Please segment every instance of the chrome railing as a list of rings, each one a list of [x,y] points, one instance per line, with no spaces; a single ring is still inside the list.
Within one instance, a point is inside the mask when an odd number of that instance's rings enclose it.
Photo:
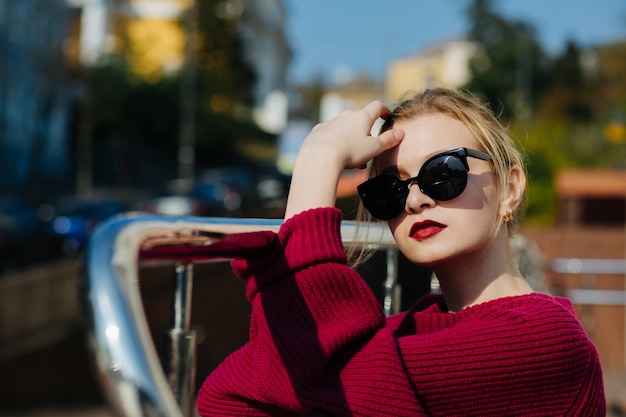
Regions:
[[[193,415],[195,392],[195,374],[196,336],[190,325],[191,298],[194,263],[231,260],[239,251],[250,249],[240,239],[233,243],[233,237],[240,233],[267,230],[278,231],[282,220],[210,218],[178,218],[140,214],[128,214],[112,219],[99,226],[93,234],[86,252],[81,279],[81,287],[88,327],[88,336],[100,381],[109,404],[119,416],[181,417]],[[139,265],[157,263],[172,263],[175,269],[176,286],[173,298],[173,327],[169,333],[169,350],[162,364],[152,341],[139,290]],[[372,223],[360,241],[373,250],[385,250],[387,254],[387,273],[383,305],[387,315],[396,312],[395,291],[397,276],[396,266],[397,252],[393,239],[386,227]],[[358,229],[355,223],[343,222],[341,229],[342,239],[346,247],[354,244]]]
[[[546,269],[553,272],[561,274],[570,274],[591,277],[606,275],[613,275],[617,276],[621,275],[626,279],[626,259],[600,259],[578,258],[555,258],[548,264]],[[622,306],[626,305],[626,291],[622,290],[605,290],[593,288],[584,288],[580,289],[569,289],[565,294],[574,304],[587,305],[613,305]]]

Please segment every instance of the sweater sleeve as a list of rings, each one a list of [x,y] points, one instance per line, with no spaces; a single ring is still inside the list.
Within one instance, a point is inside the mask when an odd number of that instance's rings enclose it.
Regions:
[[[246,292],[252,306],[250,342],[227,358],[207,379],[200,390],[198,408],[202,416],[259,415],[301,415],[313,410],[335,416],[417,416],[424,415],[403,367],[393,335],[385,326],[385,318],[380,305],[367,285],[355,271],[347,266],[340,234],[341,212],[333,208],[321,208],[303,212],[285,222],[270,250],[265,248],[260,256],[251,256],[232,262],[235,273],[247,282]]]

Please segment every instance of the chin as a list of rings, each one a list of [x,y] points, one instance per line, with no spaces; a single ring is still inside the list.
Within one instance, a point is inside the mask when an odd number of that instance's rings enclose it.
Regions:
[[[422,249],[414,247],[408,248],[404,248],[399,245],[400,250],[408,260],[414,264],[432,269],[440,264],[452,261],[453,257],[449,254],[431,250],[431,248],[426,249]]]

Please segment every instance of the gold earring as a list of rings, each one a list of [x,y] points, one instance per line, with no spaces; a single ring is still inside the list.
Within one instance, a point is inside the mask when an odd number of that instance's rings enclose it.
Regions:
[[[513,218],[513,214],[511,210],[509,209],[508,208],[503,216],[503,219],[504,223],[509,223],[511,222]]]

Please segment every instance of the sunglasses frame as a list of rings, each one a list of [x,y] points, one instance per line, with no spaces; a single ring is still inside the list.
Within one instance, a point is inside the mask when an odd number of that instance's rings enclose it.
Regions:
[[[492,160],[491,156],[483,152],[467,148],[461,147],[436,154],[426,160],[420,169],[417,176],[403,180],[391,174],[385,174],[373,177],[356,187],[364,206],[370,213],[374,217],[380,220],[389,220],[398,216],[404,209],[409,192],[409,186],[414,183],[418,185],[420,191],[437,201],[449,201],[454,199],[461,195],[465,189],[467,184],[467,175],[469,168],[467,157],[473,157],[477,159],[488,161]],[[449,198],[436,198],[440,197],[432,187],[437,184],[430,183],[424,184],[423,178],[425,174],[424,169],[429,164],[436,159],[450,156],[455,157],[463,164],[465,171],[462,187]],[[371,189],[380,186],[375,184],[383,178],[391,178],[388,188],[388,191],[384,198],[376,198],[372,201],[370,197]]]

